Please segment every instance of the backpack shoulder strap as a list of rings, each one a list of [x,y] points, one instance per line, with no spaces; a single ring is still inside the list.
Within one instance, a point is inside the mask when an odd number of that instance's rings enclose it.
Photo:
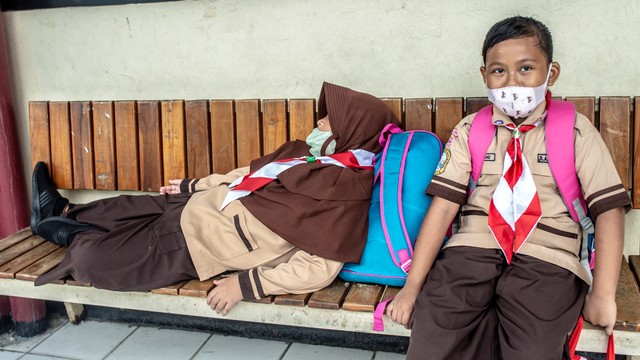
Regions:
[[[414,133],[409,131],[401,133],[389,134],[382,154],[380,176],[380,208],[381,222],[386,242],[393,262],[404,271],[408,273],[413,253],[413,248],[406,230],[404,215],[402,209],[402,197],[404,170],[405,163],[409,147]]]
[[[593,225],[587,214],[586,202],[583,198],[575,166],[574,129],[576,114],[573,103],[565,101],[551,100],[549,104],[545,127],[545,134],[548,160],[551,171],[562,197],[570,212],[572,219],[580,224],[589,233],[593,233]]]
[[[490,105],[483,108],[478,112],[472,122],[468,141],[468,145],[470,150],[472,168],[471,173],[469,187],[470,193],[474,189],[482,169],[486,152],[492,141],[495,133],[495,127],[492,122],[493,106]]]

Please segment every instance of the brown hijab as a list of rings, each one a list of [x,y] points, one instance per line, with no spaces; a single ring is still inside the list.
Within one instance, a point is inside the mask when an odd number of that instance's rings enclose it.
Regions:
[[[281,173],[277,179],[263,188],[240,200],[247,209],[263,223],[279,235],[297,247],[315,255],[342,262],[359,262],[366,240],[369,203],[373,184],[373,173],[369,170],[360,170],[316,163],[308,163],[295,166]],[[389,123],[400,124],[391,110],[379,99],[370,95],[325,82],[320,93],[318,114],[320,118],[328,115],[333,135],[323,146],[323,151],[331,140],[336,139],[336,153],[356,149],[364,149],[375,153],[381,150],[378,140],[380,132]],[[252,161],[251,166],[252,172],[274,160],[310,155],[308,145],[303,141],[297,140],[285,143],[273,153]]]

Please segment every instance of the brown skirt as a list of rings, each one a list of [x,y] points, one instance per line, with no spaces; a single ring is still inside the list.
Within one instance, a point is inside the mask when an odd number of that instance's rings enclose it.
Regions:
[[[407,359],[520,359],[563,359],[567,335],[575,324],[580,313],[588,286],[574,274],[558,266],[524,255],[515,255],[511,265],[507,265],[500,250],[459,246],[446,248],[435,263],[417,300],[411,322],[412,331]]]
[[[182,280],[197,278],[180,226],[180,216],[189,197],[188,193],[179,195],[139,196],[121,196],[95,201],[87,204],[77,205],[65,215],[71,219],[96,226],[96,230],[82,232],[75,236],[62,261],[57,267],[37,278],[35,285],[42,285],[69,275],[79,281],[93,283],[94,287],[112,290],[135,291],[146,291],[156,288],[169,285]]]

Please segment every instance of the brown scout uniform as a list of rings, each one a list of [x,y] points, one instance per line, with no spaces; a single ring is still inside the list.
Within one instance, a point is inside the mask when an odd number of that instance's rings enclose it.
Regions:
[[[544,101],[522,124],[530,124],[542,120],[538,127],[521,135],[523,154],[531,170],[541,203],[542,217],[537,227],[515,256],[512,264],[507,266],[502,253],[488,226],[488,210],[491,198],[503,172],[503,161],[512,132],[502,126],[497,126],[496,135],[485,155],[485,161],[475,190],[467,198],[467,187],[471,170],[468,136],[475,114],[467,116],[456,126],[446,146],[445,154],[426,192],[462,205],[460,230],[450,239],[429,273],[426,283],[417,300],[412,320],[412,336],[407,359],[559,359],[562,355],[566,335],[573,326],[582,307],[589,277],[578,256],[582,239],[581,227],[572,220],[552,177],[547,158],[544,121],[547,106]],[[610,209],[629,206],[630,199],[620,181],[608,151],[598,132],[584,115],[578,114],[575,121],[575,155],[576,169],[590,213],[594,218]],[[494,107],[492,122],[512,123],[509,117]]]

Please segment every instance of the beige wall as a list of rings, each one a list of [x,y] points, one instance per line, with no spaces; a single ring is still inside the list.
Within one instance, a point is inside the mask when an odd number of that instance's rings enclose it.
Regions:
[[[640,95],[640,2],[636,0],[538,0],[529,2],[494,0],[475,1],[361,0],[340,1],[280,0],[229,0],[215,1],[194,0],[141,5],[25,11],[3,13],[13,74],[15,98],[26,174],[29,166],[27,102],[33,100],[271,98],[316,97],[323,79],[382,96],[420,97],[483,96],[484,90],[478,71],[482,40],[489,27],[499,19],[516,14],[534,16],[547,24],[554,35],[556,60],[562,65],[562,75],[554,90],[556,95]]]

